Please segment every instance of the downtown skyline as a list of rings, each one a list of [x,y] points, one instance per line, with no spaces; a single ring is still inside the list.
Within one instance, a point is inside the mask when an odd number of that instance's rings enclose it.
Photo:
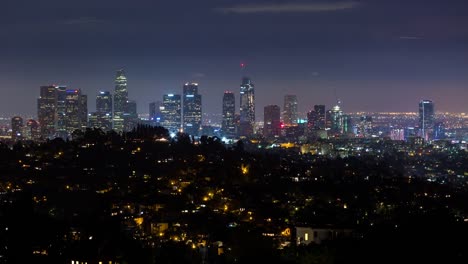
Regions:
[[[138,102],[138,113],[146,113],[148,104],[168,93],[177,93],[185,82],[200,82],[200,94],[204,97],[203,108],[205,113],[221,113],[223,90],[237,91],[239,82],[245,74],[256,83],[256,117],[262,116],[263,107],[271,104],[282,105],[282,95],[293,94],[298,96],[299,112],[305,113],[316,104],[334,105],[337,97],[342,99],[344,111],[418,111],[414,104],[425,98],[437,102],[438,111],[467,112],[468,82],[468,31],[460,25],[468,24],[466,13],[468,4],[461,1],[448,4],[442,0],[426,1],[338,1],[294,0],[287,3],[267,0],[216,1],[156,3],[144,1],[137,4],[124,1],[83,1],[72,3],[51,0],[43,2],[17,1],[6,3],[7,14],[0,19],[0,27],[7,38],[0,45],[0,90],[7,95],[0,98],[0,113],[33,114],[38,86],[51,84],[64,85],[81,90],[92,98],[99,91],[113,91],[113,75],[115,70],[122,68],[127,70],[129,96]],[[243,71],[239,66],[240,62],[247,65]],[[89,110],[94,112],[94,105],[89,103]],[[25,2],[29,7],[27,11],[22,8]]]

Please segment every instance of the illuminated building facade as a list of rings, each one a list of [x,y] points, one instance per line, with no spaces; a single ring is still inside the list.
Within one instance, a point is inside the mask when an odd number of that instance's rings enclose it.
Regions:
[[[285,126],[295,126],[297,125],[298,115],[297,113],[298,109],[298,105],[297,96],[295,95],[285,95],[284,100],[284,105],[283,122]]]
[[[38,99],[38,119],[40,126],[40,133],[42,138],[45,139],[54,137],[55,133],[56,121],[57,120],[56,116],[57,100],[57,91],[56,86],[40,86],[40,96]]]
[[[198,94],[198,83],[186,83],[183,87],[183,129],[185,133],[195,136],[198,136],[199,134],[202,122],[202,98],[200,94]]]
[[[223,96],[223,100],[222,121],[222,134],[227,137],[232,137],[236,135],[236,131],[235,110],[235,96],[233,92],[229,91],[225,91]]]
[[[320,129],[325,129],[326,125],[325,116],[325,105],[315,105],[313,110],[307,113],[307,126],[309,130]]]
[[[16,116],[11,119],[11,137],[13,141],[21,140],[23,137],[23,120],[21,117],[17,116]]]
[[[271,138],[280,136],[281,132],[281,119],[280,121],[281,114],[280,107],[276,105],[269,105],[264,107],[264,130],[263,134],[265,138]]]
[[[339,105],[335,105],[331,110],[327,111],[328,118],[326,119],[331,134],[336,135],[344,133],[344,124],[343,113]]]
[[[124,115],[126,111],[127,107],[128,96],[127,85],[127,79],[123,70],[118,70],[116,76],[115,80],[114,103],[114,111],[113,116],[114,120],[113,125],[113,129],[121,133],[124,129]]]
[[[65,139],[68,135],[66,127],[66,93],[67,87],[65,86],[56,86],[57,95],[56,112],[56,123],[55,136],[58,137]]]
[[[126,103],[126,110],[124,114],[124,131],[130,131],[137,126],[139,119],[138,120],[137,106],[136,101],[132,100],[128,100]]]
[[[240,89],[240,119],[239,136],[250,136],[254,133],[255,117],[255,98],[254,85],[251,81],[250,78],[244,77],[241,84]]]
[[[180,131],[181,127],[181,96],[173,94],[167,94],[163,96],[163,105],[161,109],[162,117],[163,121],[162,122],[163,127],[169,130],[170,133],[176,133]]]
[[[66,130],[70,136],[75,130],[80,130],[84,131],[87,126],[87,96],[82,94],[80,89],[70,89],[66,91],[65,104],[65,122]]]
[[[108,91],[102,91],[97,94],[96,100],[96,112],[89,114],[89,127],[99,128],[105,131],[110,131],[112,128],[112,106],[113,106],[111,93]]]
[[[162,120],[162,116],[161,109],[162,105],[161,101],[157,101],[149,104],[149,120],[155,125],[160,125],[160,123]]]
[[[419,104],[419,121],[420,133],[421,137],[425,139],[426,140],[432,140],[433,137],[435,117],[434,105],[433,101],[429,100],[421,100]]]
[[[27,140],[39,140],[40,138],[40,127],[39,123],[35,120],[31,119],[29,119],[26,124],[23,131],[23,137]]]

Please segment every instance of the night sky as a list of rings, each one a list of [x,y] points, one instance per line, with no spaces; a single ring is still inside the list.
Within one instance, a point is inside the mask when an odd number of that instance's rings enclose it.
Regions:
[[[235,91],[237,108],[240,79],[243,74],[250,76],[256,86],[257,119],[263,119],[263,105],[277,104],[283,107],[283,96],[287,93],[298,94],[300,111],[307,111],[315,104],[335,105],[335,97],[341,98],[344,111],[417,111],[418,100],[434,99],[438,111],[468,112],[468,0],[365,0],[359,1],[337,0],[109,0],[3,0],[0,15],[0,114],[36,114],[36,101],[41,85],[62,84],[81,89],[89,96],[89,110],[93,112],[97,90],[114,90],[113,80],[117,69],[123,68],[127,71],[129,98],[137,100],[139,113],[147,113],[149,101],[161,100],[163,93],[181,93],[183,83],[197,80],[203,99],[204,112],[220,113],[223,91],[229,90]],[[244,61],[247,65],[242,73],[239,64]]]

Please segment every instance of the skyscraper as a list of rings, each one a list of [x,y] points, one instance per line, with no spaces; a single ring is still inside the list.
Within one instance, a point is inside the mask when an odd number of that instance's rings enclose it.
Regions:
[[[340,107],[339,103],[326,113],[327,114],[329,118],[327,118],[327,122],[329,126],[330,130],[330,132],[334,135],[342,134],[344,131],[344,127],[343,112]]]
[[[162,126],[169,130],[170,133],[176,133],[180,131],[181,127],[181,95],[168,94],[163,96],[163,105],[161,109],[163,122],[162,120]]]
[[[38,140],[40,137],[40,128],[39,123],[35,120],[31,119],[27,121],[26,126],[23,133],[24,138],[28,140]]]
[[[269,105],[264,107],[264,133],[263,133],[265,138],[270,138],[280,136],[281,130],[281,119],[280,121],[281,114],[280,107],[276,105]]]
[[[56,117],[55,136],[58,137],[63,138],[63,139],[67,138],[68,133],[67,132],[65,120],[66,118],[66,93],[67,87],[65,86],[56,86],[57,95],[56,112]]]
[[[128,98],[127,83],[127,79],[124,70],[118,70],[116,76],[115,81],[114,104],[114,112],[113,116],[114,120],[113,128],[118,132],[122,132],[124,129],[124,115],[126,111]]]
[[[100,91],[96,97],[96,112],[90,114],[89,119],[89,127],[99,128],[105,131],[110,131],[112,128],[112,94],[108,91]]]
[[[38,119],[40,126],[40,133],[41,137],[45,139],[53,137],[55,133],[55,128],[57,117],[56,119],[57,97],[57,90],[55,86],[40,86],[40,96],[38,99]]]
[[[285,95],[284,100],[284,106],[283,121],[285,126],[295,126],[297,125],[298,113],[297,115],[298,107],[297,96],[295,95]]]
[[[241,84],[240,89],[240,119],[239,136],[248,136],[252,135],[254,131],[255,117],[255,100],[254,85],[248,77],[244,77]]]
[[[104,113],[108,113],[111,117],[112,115],[112,96],[110,92],[108,91],[100,91],[96,97],[96,112]]]
[[[434,105],[433,101],[429,100],[421,100],[419,104],[419,125],[421,133],[421,137],[422,137],[426,140],[431,140],[433,136],[434,125],[435,119],[434,113],[435,113],[434,109]]]
[[[157,101],[149,104],[149,120],[155,125],[160,125],[161,120],[162,122],[162,118],[161,109],[162,105],[161,101]]]
[[[202,98],[200,94],[198,94],[198,83],[186,83],[183,87],[183,128],[185,133],[195,136],[198,136],[201,127],[202,119]]]
[[[325,129],[326,125],[325,118],[325,105],[315,105],[313,110],[307,113],[307,124],[308,130],[314,130]]]
[[[433,138],[439,140],[444,139],[446,138],[445,133],[445,126],[443,122],[436,122],[434,126],[434,131]]]
[[[16,116],[11,119],[11,137],[13,141],[21,140],[23,137],[23,120],[20,116]]]
[[[325,105],[314,105],[314,110],[316,114],[316,118],[314,122],[314,126],[319,129],[325,129],[326,126]]]
[[[87,126],[87,96],[82,94],[80,89],[70,89],[66,91],[65,104],[65,123],[66,129],[69,135],[76,130],[84,130]]]
[[[137,109],[137,105],[135,100],[128,100],[126,103],[126,109],[124,115],[124,131],[130,131],[137,126],[139,120],[138,117]]]
[[[222,134],[227,137],[231,137],[235,136],[236,132],[235,113],[235,96],[233,92],[229,91],[225,91],[224,94],[223,98],[222,123]]]

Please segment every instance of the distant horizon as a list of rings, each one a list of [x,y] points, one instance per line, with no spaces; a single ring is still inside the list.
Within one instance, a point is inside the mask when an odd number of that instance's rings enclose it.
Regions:
[[[54,0],[42,1],[27,1],[27,8],[21,0],[6,3],[6,12],[0,20],[0,27],[5,40],[0,43],[0,88],[3,94],[0,98],[0,112],[30,113],[35,111],[40,86],[54,83],[82,89],[89,97],[89,110],[93,111],[95,94],[101,90],[114,91],[115,70],[125,69],[128,80],[129,98],[138,101],[138,112],[146,112],[150,101],[161,100],[164,93],[181,93],[183,83],[193,81],[200,83],[204,112],[221,112],[223,90],[232,90],[236,96],[236,109],[239,107],[239,86],[243,75],[251,77],[255,85],[257,116],[262,116],[264,105],[273,104],[283,107],[283,95],[292,93],[298,95],[299,111],[305,112],[316,104],[333,105],[340,97],[345,112],[365,111],[374,112],[417,111],[418,103],[421,99],[432,99],[436,105],[436,111],[451,112],[468,112],[468,30],[460,25],[468,25],[468,16],[462,13],[468,8],[468,2],[435,0],[426,2],[397,0],[344,0],[314,1],[292,0],[286,5],[273,0],[203,1],[144,1],[137,3],[122,0],[80,1],[74,2]]]

